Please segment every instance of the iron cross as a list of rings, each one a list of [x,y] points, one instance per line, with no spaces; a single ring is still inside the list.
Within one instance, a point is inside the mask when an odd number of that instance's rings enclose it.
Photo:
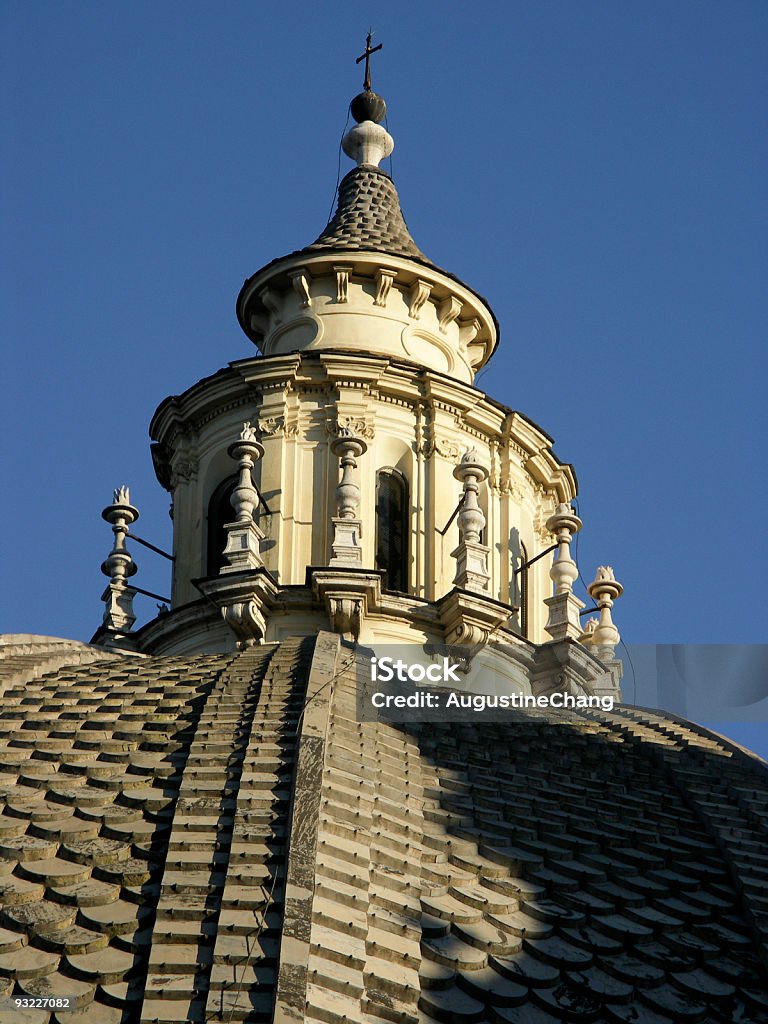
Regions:
[[[379,44],[375,47],[371,47],[372,31],[368,32],[365,53],[356,59],[356,65],[365,59],[365,68],[364,91],[371,91],[370,62],[370,56],[374,53],[382,49],[383,44]]]

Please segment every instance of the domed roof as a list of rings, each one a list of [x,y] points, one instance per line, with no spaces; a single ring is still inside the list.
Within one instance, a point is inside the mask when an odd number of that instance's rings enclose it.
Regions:
[[[431,264],[412,239],[402,215],[397,191],[389,175],[377,166],[361,165],[349,172],[340,183],[337,209],[334,216],[317,240],[300,251],[310,253],[321,250],[348,251],[367,250],[410,257]]]
[[[74,659],[40,674],[40,652],[16,653],[5,685],[0,730],[3,812],[0,816],[0,984],[4,995],[70,997],[79,1022],[245,1020],[489,1021],[546,1024],[556,1021],[764,1021],[768,1018],[765,955],[765,815],[768,781],[765,765],[705,730],[666,715],[626,707],[571,716],[521,712],[504,724],[404,726],[356,721],[354,650],[325,633],[226,655]]]

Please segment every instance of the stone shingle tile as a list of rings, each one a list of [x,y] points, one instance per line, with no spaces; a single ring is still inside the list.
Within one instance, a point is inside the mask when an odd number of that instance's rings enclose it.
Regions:
[[[401,947],[415,946],[419,912],[424,945],[436,944],[451,966],[423,959],[424,987],[439,987],[455,1010],[459,995],[484,996],[488,1020],[588,1019],[585,978],[606,1019],[628,1019],[630,1011],[665,1020],[659,1006],[624,1000],[627,987],[668,989],[684,997],[702,970],[700,985],[712,1020],[723,1020],[724,993],[740,983],[753,994],[749,1012],[759,1014],[764,984],[742,901],[751,893],[756,907],[765,872],[754,830],[764,783],[745,783],[745,771],[729,755],[728,774],[718,773],[717,799],[704,758],[721,755],[715,742],[698,743],[659,717],[638,723],[620,714],[584,719],[578,742],[559,724],[524,718],[510,758],[508,737],[499,730],[448,729],[419,732],[418,740],[391,726],[354,722],[354,684],[339,680],[326,766],[326,788],[333,811],[360,788],[370,793],[353,823],[321,812],[318,848],[320,889],[332,927],[314,923],[309,956],[329,964],[368,974],[355,1020],[382,1019],[387,988],[403,1019],[430,1019],[406,980],[387,977]],[[274,871],[282,859],[293,744],[284,741],[297,716],[290,692],[302,689],[294,646],[262,683],[252,681],[255,662],[215,690],[228,664],[246,665],[248,658],[148,659],[130,669],[77,669],[13,697],[15,710],[28,715],[22,741],[10,727],[0,759],[11,809],[0,817],[0,841],[22,835],[65,846],[96,838],[134,844],[146,865],[155,846],[189,831],[193,846],[174,838],[173,849],[181,853],[212,841],[228,863],[204,889],[204,898],[137,879],[112,900],[118,877],[87,897],[87,886],[100,884],[99,849],[107,856],[119,848],[74,846],[51,861],[79,854],[96,876],[83,883],[48,885],[46,902],[80,908],[77,927],[109,940],[109,932],[84,917],[109,908],[126,929],[94,956],[146,954],[153,934],[136,916],[136,908],[158,906],[155,947],[190,946],[169,953],[176,967],[218,944],[220,964],[243,953],[226,946],[248,937],[216,927],[224,910],[262,911],[270,904],[257,962],[275,964],[283,886]],[[1,867],[0,890],[11,907],[40,902],[44,887],[24,880],[23,843]],[[479,912],[482,929],[421,911],[418,897],[448,896]],[[552,991],[526,1004],[506,1005],[492,987],[498,977],[510,986],[534,984]],[[338,930],[343,900],[359,893],[368,897],[359,937]],[[187,756],[191,789],[223,778],[228,800],[177,798]],[[129,807],[131,792],[170,795],[166,811],[175,831],[163,833],[154,807]],[[313,1019],[339,1019],[339,1000],[324,1000],[320,975],[309,985]],[[114,1008],[129,995],[127,981],[99,985],[97,997]],[[249,747],[234,754],[237,714],[253,722]],[[523,946],[509,957],[486,953],[471,943],[493,943],[494,938]],[[31,750],[81,782],[52,777],[29,760]],[[90,789],[108,797],[105,805],[58,803]],[[268,800],[238,791],[238,779],[265,786]],[[56,700],[60,709],[56,738],[35,708],[50,716]],[[199,996],[199,1013],[223,1020],[210,998]],[[63,822],[87,822],[89,833],[56,832]],[[185,1019],[191,999],[165,1000]],[[0,954],[0,976],[9,977],[2,957],[24,954],[29,945]],[[227,1004],[241,1020],[254,1010],[241,1002]],[[501,920],[523,913],[519,934]],[[166,884],[184,861],[171,858]],[[28,939],[31,920],[14,934]],[[184,685],[192,667],[197,674],[195,686]],[[534,936],[541,924],[552,931],[546,938]],[[595,963],[572,967],[584,955]],[[144,1016],[160,1004],[149,999]],[[740,876],[743,896],[732,885]]]
[[[371,249],[419,258],[428,262],[413,241],[403,219],[396,190],[389,176],[379,168],[359,167],[349,172],[339,185],[338,207],[334,217],[317,240],[303,251],[309,252],[325,249]]]
[[[26,945],[13,951],[0,954],[0,976],[8,977],[18,980],[46,976],[57,970],[60,962],[60,957],[53,953],[30,945]]]

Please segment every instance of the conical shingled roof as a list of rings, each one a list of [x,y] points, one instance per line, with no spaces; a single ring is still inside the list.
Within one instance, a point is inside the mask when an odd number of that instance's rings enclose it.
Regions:
[[[351,251],[368,250],[413,258],[431,264],[412,239],[402,215],[397,191],[389,175],[378,167],[364,165],[355,168],[346,175],[340,184],[337,210],[332,219],[317,239],[302,252],[312,252],[320,250]]]
[[[15,656],[0,715],[0,777],[4,809],[0,819],[0,996],[73,997],[77,1024],[270,1020],[554,1024],[558,1021],[666,1024],[679,1021],[766,1024],[768,1009],[765,970],[768,776],[763,765],[688,722],[631,708],[574,715],[521,712],[505,723],[404,725],[357,721],[354,660],[364,656],[323,633],[230,655],[110,658],[42,671],[39,655]],[[34,1018],[44,1024],[71,1019],[46,1010]]]

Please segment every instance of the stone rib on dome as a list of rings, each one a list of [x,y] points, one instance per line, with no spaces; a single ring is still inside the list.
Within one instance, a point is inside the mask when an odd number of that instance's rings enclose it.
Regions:
[[[765,968],[765,811],[768,781],[764,767],[692,724],[633,708],[565,715],[521,712],[503,724],[434,723],[421,727],[356,721],[355,652],[323,633],[234,654],[135,658],[59,667],[38,679],[9,681],[0,723],[3,812],[0,817],[0,995],[72,996],[80,1024],[264,1020],[457,1022],[656,1021],[766,1022],[768,1014]],[[69,1019],[40,1011],[40,1022]]]
[[[350,251],[369,250],[414,258],[432,264],[416,245],[409,232],[402,214],[397,191],[389,175],[379,168],[366,165],[351,170],[340,183],[337,209],[332,219],[316,241],[301,251],[308,252],[323,250],[346,250]]]

